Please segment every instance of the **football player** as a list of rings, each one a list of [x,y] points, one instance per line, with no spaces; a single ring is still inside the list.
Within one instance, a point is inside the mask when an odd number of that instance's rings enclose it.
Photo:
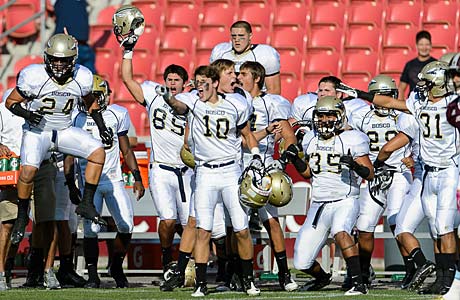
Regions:
[[[264,44],[252,44],[251,40],[252,36],[252,30],[251,26],[248,22],[240,20],[232,24],[230,29],[231,33],[231,43],[227,42],[218,44],[213,48],[210,59],[210,63],[222,58],[231,60],[235,62],[235,70],[237,74],[239,72],[241,64],[247,61],[258,61],[264,66],[267,75],[265,84],[268,93],[275,94],[280,94],[281,90],[280,71],[280,57],[278,52],[271,46]]]
[[[133,209],[131,200],[125,189],[121,172],[120,157],[120,151],[134,177],[133,191],[138,201],[144,194],[144,189],[140,172],[133,152],[130,146],[127,135],[130,123],[128,111],[124,108],[115,104],[109,105],[110,88],[107,81],[103,80],[99,75],[93,75],[92,93],[96,97],[107,126],[115,133],[112,146],[106,149],[106,158],[99,185],[96,191],[94,202],[99,214],[102,210],[102,206],[104,201],[117,226],[117,234],[114,243],[115,247],[111,261],[110,272],[116,283],[117,288],[128,288],[128,282],[123,272],[122,264],[130,243],[133,227]],[[84,219],[84,254],[88,269],[89,278],[86,287],[91,288],[99,287],[100,282],[97,272],[97,264],[99,255],[97,234],[100,230],[100,226]],[[97,126],[85,106],[79,106],[80,111],[73,119],[73,126],[83,129],[92,134],[94,138],[98,138],[99,134]],[[66,184],[77,193],[73,172],[69,172],[66,176]],[[78,165],[79,173],[84,174],[88,171],[88,161],[79,159]]]
[[[354,89],[342,84],[338,89],[350,95],[364,99],[382,107],[408,112],[415,116],[420,128],[420,156],[424,164],[424,171],[422,179],[422,205],[429,221],[431,234],[435,242],[436,263],[442,265],[443,276],[442,281],[444,286],[451,287],[455,272],[456,249],[454,233],[454,219],[457,213],[456,196],[458,181],[459,133],[447,120],[446,114],[447,106],[458,96],[449,94],[447,73],[448,67],[447,63],[435,61],[427,64],[418,75],[420,80],[417,84],[417,92],[412,94],[405,102],[383,95],[373,94]],[[415,290],[419,288],[429,274],[434,271],[435,265],[426,263],[419,266],[409,286],[409,290]],[[382,166],[380,162],[376,160],[375,167],[377,168]]]
[[[360,261],[364,283],[370,286],[370,265],[374,244],[374,231],[382,214],[386,210],[388,223],[393,233],[396,225],[396,217],[400,209],[404,196],[408,191],[412,181],[412,175],[410,170],[403,161],[412,154],[410,147],[404,147],[397,151],[386,161],[387,169],[376,174],[374,180],[368,183],[364,192],[360,194],[360,213],[356,224],[359,234],[358,242],[359,246]],[[354,113],[350,126],[365,133],[370,138],[370,148],[369,157],[373,163],[382,146],[397,134],[396,126],[400,112],[372,105]],[[384,75],[378,75],[370,81],[368,88],[369,93],[386,95],[398,99],[398,90],[395,81],[391,77]]]
[[[198,93],[185,93],[174,96],[170,94],[166,87],[157,87],[157,92],[163,96],[164,100],[179,114],[187,115],[190,130],[191,150],[194,155],[196,165],[195,194],[195,208],[198,233],[195,248],[196,270],[196,286],[192,297],[199,297],[207,294],[206,271],[209,254],[209,243],[213,222],[213,215],[217,201],[222,200],[229,213],[237,242],[239,255],[242,261],[241,265],[242,269],[244,291],[249,295],[260,295],[260,290],[255,287],[252,268],[253,250],[252,240],[248,228],[248,223],[245,211],[239,202],[238,189],[238,181],[241,174],[239,163],[241,152],[241,136],[245,139],[254,156],[251,165],[259,169],[262,165],[257,142],[251,133],[248,122],[249,115],[248,102],[238,94],[232,94],[222,95],[217,93],[217,87],[219,83],[219,75],[215,67],[201,66],[195,72],[196,86]]]
[[[99,180],[105,158],[105,153],[102,143],[94,138],[87,132],[81,129],[72,127],[70,114],[77,103],[81,99],[87,103],[90,112],[98,127],[103,143],[109,146],[112,142],[112,134],[105,125],[94,98],[91,93],[92,81],[92,73],[86,68],[75,63],[78,54],[76,41],[72,36],[64,34],[55,34],[46,43],[44,53],[45,64],[33,64],[22,69],[18,75],[16,87],[6,100],[6,107],[15,114],[24,118],[26,122],[21,151],[21,160],[22,166],[18,182],[18,218],[13,228],[11,239],[13,244],[17,244],[22,240],[28,220],[28,210],[34,176],[48,152],[52,150],[88,159],[88,169],[86,174],[83,198],[76,211],[80,215],[95,222],[104,223],[96,211],[93,203],[93,199]]]
[[[347,295],[368,294],[367,286],[363,284],[359,257],[358,247],[350,233],[356,221],[359,211],[359,205],[358,201],[361,177],[370,181],[373,177],[373,168],[368,155],[369,151],[369,138],[361,132],[356,130],[344,130],[345,122],[345,107],[340,99],[330,96],[325,96],[318,100],[312,114],[314,130],[306,133],[302,142],[302,147],[307,161],[299,159],[297,145],[291,145],[286,149],[286,153],[297,170],[303,177],[312,179],[312,198],[306,221],[299,230],[294,249],[294,266],[299,270],[313,276],[314,280],[306,283],[302,290],[313,291],[330,284],[332,275],[325,272],[316,260],[318,254],[330,234],[334,237],[336,243],[340,248],[351,273],[353,287],[344,294]]]
[[[175,232],[177,218],[184,227],[188,220],[193,171],[185,165],[180,158],[180,150],[182,146],[186,122],[185,117],[174,113],[170,106],[160,97],[155,92],[155,87],[160,84],[148,80],[140,84],[133,79],[133,49],[137,41],[137,36],[133,31],[143,26],[139,22],[143,24],[144,20],[142,15],[136,7],[128,5],[120,8],[114,15],[114,32],[126,33],[127,41],[123,43],[123,57],[121,67],[121,71],[123,82],[137,102],[145,107],[148,113],[150,124],[151,152],[149,170],[149,189],[153,199],[155,207],[160,217],[159,232],[162,251],[162,259],[163,269],[165,273],[172,260],[172,252],[171,248]],[[175,95],[183,92],[188,79],[187,71],[183,67],[172,64],[165,69],[163,76],[165,84],[170,90],[171,94]],[[121,40],[121,36],[117,35],[117,39]],[[135,42],[129,42],[130,37]]]
[[[264,85],[265,73],[264,67],[258,62],[247,61],[241,65],[238,79],[244,89],[250,92],[252,99],[252,105],[254,109],[253,115],[250,122],[251,130],[259,143],[259,147],[264,164],[267,168],[274,162],[273,158],[275,142],[276,138],[284,138],[286,147],[297,142],[293,131],[287,119],[290,111],[290,103],[284,98],[278,95],[268,94],[261,91]],[[271,243],[277,263],[279,271],[278,276],[281,287],[287,291],[292,291],[297,289],[298,285],[292,278],[288,267],[286,251],[283,234],[278,218],[278,212],[277,208],[267,203],[264,207],[259,209],[259,215],[265,228],[269,234]],[[243,161],[246,166],[252,157],[251,153],[245,149],[243,156]]]

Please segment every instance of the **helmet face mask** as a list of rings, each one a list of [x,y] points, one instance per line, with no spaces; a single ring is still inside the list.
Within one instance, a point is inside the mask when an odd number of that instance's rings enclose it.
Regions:
[[[430,91],[434,98],[441,97],[445,96],[448,92],[448,64],[440,61],[433,61],[424,66],[420,73],[417,75],[420,80],[417,84],[418,89],[424,91]],[[422,99],[422,101],[426,101],[428,99]]]
[[[112,20],[114,33],[118,41],[121,45],[126,44],[134,44],[143,33],[145,28],[145,20],[143,15],[140,10],[136,7],[131,5],[124,5],[117,10],[114,14]]]
[[[342,130],[345,124],[345,108],[341,100],[332,96],[326,96],[319,99],[317,103],[313,112],[313,126],[315,131],[324,139],[328,139]]]
[[[264,206],[268,201],[271,191],[271,178],[267,171],[264,169],[261,170],[253,167],[249,167],[244,170],[242,175],[240,176],[239,185],[239,199],[241,204],[247,207],[252,208],[260,208]]]
[[[72,77],[75,70],[76,60],[78,56],[78,43],[72,36],[64,34],[56,34],[49,39],[45,47],[44,53],[45,69],[51,77],[59,83],[65,83],[71,77]]]

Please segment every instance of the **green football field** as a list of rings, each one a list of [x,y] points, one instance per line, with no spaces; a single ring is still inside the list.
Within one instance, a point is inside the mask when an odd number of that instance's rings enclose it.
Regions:
[[[14,289],[4,292],[0,292],[0,299],[15,300],[29,300],[33,299],[48,300],[58,300],[71,299],[80,300],[105,299],[116,300],[147,299],[160,299],[164,300],[173,299],[191,299],[192,288],[185,288],[170,292],[160,292],[158,287],[135,287],[137,288],[123,289],[106,288],[98,289],[65,289],[48,291],[41,289]],[[402,299],[406,300],[415,299],[436,299],[436,296],[423,296],[393,288],[385,288],[379,287],[375,288],[367,295],[352,297],[345,297],[343,292],[336,288],[331,288],[318,292],[285,292],[277,291],[272,288],[262,287],[262,294],[258,297],[249,297],[242,293],[235,292],[217,293],[212,292],[204,299],[364,299]]]

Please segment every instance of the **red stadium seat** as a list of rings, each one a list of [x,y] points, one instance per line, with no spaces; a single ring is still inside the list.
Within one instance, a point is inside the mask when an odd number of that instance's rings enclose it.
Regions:
[[[14,4],[8,7],[4,17],[5,26],[5,30],[12,28],[27,19],[31,17],[36,13],[35,8],[33,4],[27,4]],[[21,39],[31,37],[36,34],[37,34],[39,30],[38,26],[37,19],[36,19],[17,29],[9,34],[10,38]]]
[[[164,22],[165,17],[164,14],[165,7],[158,1],[142,0],[134,0],[131,4],[139,9],[143,13],[145,20],[146,26],[155,26],[161,32],[161,27]]]
[[[156,27],[152,26],[146,26],[146,27],[143,34],[139,39],[136,45],[135,49],[142,49],[150,52],[151,54],[156,55],[158,54],[158,50],[160,39],[160,35],[159,31],[156,30]]]
[[[443,24],[425,24],[424,29],[430,31],[432,38],[432,44],[433,48],[441,48],[446,50],[446,52],[450,52],[455,51],[457,43],[457,31],[455,26],[451,26]]]
[[[90,31],[89,42],[95,49],[99,48],[103,48],[112,49],[115,53],[120,52],[114,49],[119,48],[119,44],[116,38],[113,33],[113,29],[112,25],[90,25]]]
[[[456,1],[438,1],[434,2],[425,2],[423,8],[424,13],[423,14],[423,20],[422,18],[423,25],[430,24],[444,24],[452,26],[458,23],[458,10]]]
[[[98,74],[110,81],[112,87],[114,85],[117,78],[119,63],[120,60],[118,56],[113,54],[110,49],[105,49],[99,48],[101,49],[96,49],[96,58],[95,62],[96,72]]]
[[[281,95],[287,99],[292,103],[295,98],[300,94],[300,80],[299,80],[292,76],[287,75],[283,75],[282,77],[281,75]]]
[[[101,10],[100,10],[97,16],[97,24],[100,25],[108,25],[112,26],[112,23],[113,15],[118,8],[122,6],[119,5],[114,5],[105,7]]]
[[[416,53],[410,51],[398,49],[390,49],[383,52],[382,56],[380,60],[380,73],[385,74],[391,74],[400,73],[403,71],[405,64],[416,56]]]
[[[168,8],[166,14],[165,25],[187,25],[191,27],[194,31],[198,30],[199,23],[201,18],[200,9],[199,5],[194,4],[189,2],[173,1],[168,1]]]
[[[376,27],[381,27],[382,23],[383,11],[384,11],[383,6],[380,2],[376,1],[365,1],[361,0],[355,1],[352,0],[348,9],[348,23],[352,25],[370,25]]]
[[[273,14],[268,3],[264,2],[254,1],[239,2],[238,16],[238,20],[244,20],[248,22],[253,26],[262,26],[265,28],[270,29],[272,25],[273,18]]]
[[[251,40],[253,44],[270,44],[270,30],[269,30],[265,27],[261,25],[255,25],[257,26],[252,26],[253,35]]]
[[[202,25],[224,25],[222,24],[228,25],[232,24],[236,19],[237,10],[235,6],[231,3],[225,1],[219,2],[221,1],[214,1],[210,2],[206,2],[203,6],[203,14]]]
[[[149,51],[135,48],[134,51],[133,56],[133,75],[141,77],[144,80],[148,79],[151,73],[152,69],[155,70],[155,58],[151,55]],[[120,69],[120,76],[121,74],[121,67]]]
[[[219,25],[213,25],[209,26],[201,26],[198,38],[197,49],[204,50],[202,49],[207,49],[211,50],[215,46],[220,43],[224,42],[228,42],[230,39],[230,31],[225,26]]]
[[[133,97],[125,85],[121,83],[122,84],[117,85],[118,89],[115,92],[115,96],[116,102],[129,102],[136,103]],[[135,75],[134,74],[133,79],[139,83],[141,83],[146,80],[146,78],[140,75]],[[118,81],[121,82],[121,78],[118,78]]]
[[[418,31],[418,28],[409,26],[404,26],[399,25],[395,26],[387,26],[387,27],[384,33],[383,48],[399,48],[406,49],[410,51],[415,50],[415,37]]]
[[[295,76],[295,78],[300,79],[301,79],[302,72],[303,68],[303,64],[302,55],[297,51],[299,50],[278,50],[280,55],[281,69],[280,68],[281,75],[285,74],[289,74]]]
[[[396,2],[389,1],[387,8],[387,12],[385,20],[386,24],[392,25],[407,25],[418,28],[421,23],[421,1],[416,0],[414,1],[394,1]]]
[[[368,51],[346,51],[343,57],[342,72],[342,76],[349,75],[357,75],[355,74],[366,75],[370,79],[377,71],[378,57],[377,53]]]
[[[377,51],[380,49],[381,39],[380,28],[374,26],[370,26],[364,25],[365,26],[358,25],[360,26],[350,26],[347,33],[345,48],[366,49],[372,51]]]
[[[321,79],[322,78],[326,76],[332,75],[333,74],[329,74],[323,73],[325,74],[313,73],[305,73],[304,75],[303,86],[301,87],[302,91],[302,93],[312,92],[316,92],[318,88],[318,84]]]
[[[196,44],[196,40],[195,35],[192,31],[190,27],[186,26],[174,25],[165,25],[164,31],[160,40],[160,49],[169,49],[186,50],[188,54],[193,54]]]
[[[338,73],[340,56],[338,52],[332,51],[312,51],[306,54],[305,64],[304,75],[308,76],[316,74],[325,75],[323,76],[332,75],[336,76]]]
[[[26,56],[25,56],[16,61],[16,62],[14,65],[13,72],[15,75],[25,67],[31,64],[43,64],[44,62],[44,60],[42,55],[28,55]]]
[[[193,67],[193,58],[184,51],[176,50],[172,50],[160,49],[159,58],[158,56],[156,70],[156,75],[163,74],[166,67],[172,64],[180,65],[186,69],[189,74]]]
[[[315,2],[312,7],[311,16],[311,21],[310,21],[312,25],[330,25],[340,27],[344,27],[344,21],[346,14],[346,7],[344,3],[340,1],[321,1]]]
[[[211,54],[211,49],[203,49],[201,50],[197,50],[196,54],[195,55],[195,60],[194,64],[195,68],[202,65],[208,65]]]
[[[137,135],[140,136],[144,136],[149,135],[149,133],[146,129],[149,122],[148,115],[146,110],[147,109],[133,100],[132,101],[126,102],[117,102],[115,103],[119,105],[125,107],[128,111],[132,122],[135,127]]]
[[[351,73],[347,73],[342,75],[342,81],[348,85],[362,90],[367,90],[369,82],[373,77],[374,76],[370,76],[363,73],[357,73],[355,74]]]
[[[302,54],[305,48],[306,42],[306,37],[305,32],[302,27],[294,25],[274,25],[273,28],[271,40],[271,45],[278,49],[294,49],[298,51],[298,52]]]
[[[308,7],[302,2],[298,2],[284,1],[282,2],[278,2],[274,11],[274,25],[296,25],[305,28],[307,25],[307,19]]]
[[[331,26],[312,26],[310,30],[308,41],[308,48],[327,49],[341,52],[341,46],[342,48],[344,37],[344,33],[342,28]]]

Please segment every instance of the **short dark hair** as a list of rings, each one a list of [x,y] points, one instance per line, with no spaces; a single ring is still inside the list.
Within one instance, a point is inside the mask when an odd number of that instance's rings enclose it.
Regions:
[[[188,74],[186,70],[181,66],[173,64],[167,66],[165,70],[163,75],[163,79],[166,81],[168,75],[172,73],[177,74],[178,74],[180,78],[184,81],[184,83],[188,81]]]
[[[230,29],[237,28],[244,28],[248,33],[252,33],[252,28],[249,22],[241,20],[239,20],[231,25]]]
[[[234,68],[235,64],[235,62],[231,60],[227,59],[218,59],[211,63],[211,66],[215,67],[218,71],[220,76],[220,73],[227,69]]]
[[[324,76],[326,77],[322,77],[318,83],[318,87],[321,83],[332,83],[334,87],[335,90],[342,81],[338,78],[334,76]]]
[[[420,31],[416,34],[416,43],[418,43],[421,39],[425,39],[429,40],[430,44],[431,42],[431,35],[428,31],[424,30]]]
[[[211,78],[212,82],[215,82],[219,80],[220,76],[220,75],[217,69],[213,66],[203,65],[204,66],[200,66],[195,70],[194,74],[195,80],[197,75],[204,76],[208,78]]]
[[[240,66],[240,73],[242,69],[249,69],[254,79],[259,78],[259,82],[257,83],[260,90],[261,89],[262,89],[264,85],[265,75],[265,69],[259,62],[247,61]]]

